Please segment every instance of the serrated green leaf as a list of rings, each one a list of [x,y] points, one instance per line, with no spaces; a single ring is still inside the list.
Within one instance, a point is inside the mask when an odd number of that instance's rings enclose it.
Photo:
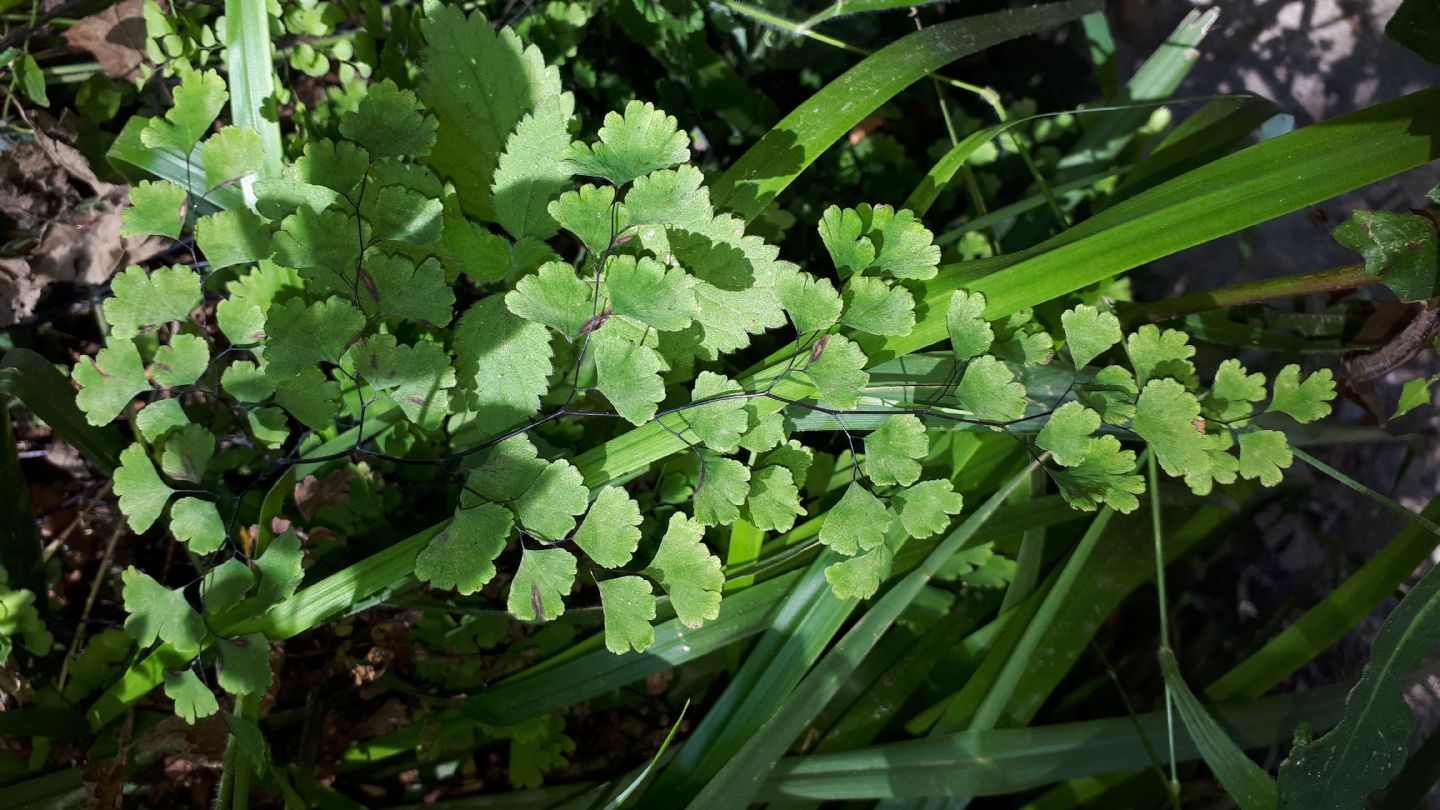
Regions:
[[[858,483],[851,483],[842,497],[827,513],[819,533],[819,541],[839,553],[849,556],[876,548],[884,543],[892,518],[885,505],[868,490]]]
[[[497,434],[516,425],[539,410],[541,396],[549,389],[549,377],[552,370],[550,337],[545,327],[512,314],[506,307],[506,299],[495,294],[477,302],[462,316],[455,331],[454,345],[459,384],[468,408],[476,414],[487,435]]]
[[[686,328],[700,312],[695,293],[696,280],[678,267],[668,268],[650,257],[617,256],[609,262],[605,272],[605,283],[611,306],[615,314],[632,318],[661,331],[674,331]]]
[[[575,174],[605,178],[619,187],[641,176],[685,162],[689,159],[689,137],[677,128],[677,120],[647,102],[631,101],[622,114],[608,112],[598,133],[598,141],[589,147],[578,141],[571,144],[566,159]]]
[[[842,279],[859,274],[871,266],[875,259],[876,247],[865,234],[869,224],[867,219],[854,209],[841,209],[833,204],[823,212],[819,225],[821,240],[831,257],[837,271]]]
[[[1047,470],[1068,504],[1077,509],[1092,512],[1104,505],[1126,515],[1139,507],[1137,495],[1144,492],[1145,485],[1142,477],[1134,473],[1136,462],[1135,453],[1123,449],[1115,436],[1101,435],[1093,441],[1084,460],[1072,468]]]
[[[637,549],[641,535],[639,528],[642,519],[639,504],[623,489],[616,486],[609,486],[600,490],[574,535],[574,541],[595,563],[608,568],[618,568],[628,563]]]
[[[224,545],[226,537],[224,524],[215,503],[185,496],[175,502],[170,511],[170,528],[176,539],[186,544],[191,552],[201,555],[213,553]]]
[[[1123,366],[1106,366],[1095,374],[1093,382],[1081,386],[1077,392],[1077,399],[1098,413],[1106,424],[1124,425],[1133,418],[1135,410],[1133,400],[1139,391],[1131,372]]]
[[[200,276],[191,268],[176,265],[156,270],[148,275],[139,266],[132,266],[111,281],[112,298],[104,303],[104,313],[115,337],[124,338],[134,337],[146,328],[174,321],[184,321],[193,309],[201,303]]]
[[[180,400],[177,398],[152,401],[135,415],[134,423],[141,436],[153,443],[172,429],[183,426],[189,422]]]
[[[1440,381],[1440,375],[1416,378],[1404,383],[1395,413],[1392,418],[1398,418],[1417,408],[1431,403],[1430,388],[1436,381]]]
[[[624,576],[600,581],[598,584],[604,621],[606,648],[619,656],[631,650],[642,652],[654,643],[655,633],[652,621],[656,615],[656,600],[650,582],[639,576]]]
[[[320,369],[312,367],[304,370],[295,376],[281,381],[275,391],[275,401],[301,423],[314,430],[322,430],[331,425],[339,407],[340,393],[340,383],[328,378]]]
[[[825,576],[835,596],[841,599],[868,599],[877,593],[881,584],[890,574],[894,558],[888,546],[882,544],[863,554],[833,564],[825,569]]]
[[[558,548],[535,550],[526,548],[510,586],[506,609],[515,617],[523,621],[551,621],[564,613],[564,598],[574,585],[577,568],[576,558],[566,550]]]
[[[180,387],[194,384],[204,372],[209,362],[209,347],[203,339],[195,335],[187,334],[178,334],[173,337],[169,343],[158,348],[151,368],[156,383],[165,387]]]
[[[272,540],[269,545],[255,562],[257,577],[256,591],[250,602],[256,613],[262,613],[269,608],[290,598],[303,578],[303,552],[300,539],[293,527]]]
[[[1245,479],[1257,479],[1265,486],[1276,486],[1283,480],[1282,470],[1287,469],[1293,461],[1293,456],[1285,434],[1272,430],[1257,430],[1240,434],[1238,442],[1240,451],[1238,473]]]
[[[1204,431],[1198,400],[1177,381],[1170,379],[1150,380],[1140,394],[1132,429],[1147,442],[1163,469],[1172,476],[1185,478],[1187,484],[1198,495],[1210,494],[1214,482],[1229,483],[1234,481],[1238,463],[1225,449],[1229,447],[1228,434],[1209,434]]]
[[[264,161],[264,156],[259,133],[249,126],[226,126],[205,140],[202,150],[202,159],[204,164],[206,188],[211,189],[237,182],[246,177],[258,173]]]
[[[202,579],[201,593],[205,611],[209,616],[218,616],[241,603],[255,583],[255,574],[246,564],[237,559],[233,558],[206,572]]]
[[[221,688],[234,695],[260,695],[266,692],[274,680],[269,661],[270,643],[262,633],[253,633],[233,638],[222,638],[217,641],[219,660],[218,682]]]
[[[277,378],[268,374],[252,361],[236,361],[226,368],[221,377],[221,386],[227,394],[240,402],[251,403],[261,402],[269,398],[276,390]]]
[[[949,525],[951,516],[959,514],[963,508],[963,497],[954,491],[951,482],[945,479],[934,479],[920,482],[897,491],[893,497],[899,522],[909,536],[920,539],[932,536],[941,532]]]
[[[72,378],[81,387],[76,396],[76,404],[85,414],[89,424],[99,426],[107,425],[119,415],[136,395],[151,389],[150,381],[146,378],[139,351],[131,340],[117,338],[106,348],[101,349],[94,358],[83,358],[72,368]]]
[[[371,227],[371,240],[378,242],[400,242],[409,245],[428,245],[440,239],[443,225],[443,201],[397,184],[367,193],[367,201],[362,207],[362,214]]]
[[[123,587],[122,597],[128,616],[124,624],[125,631],[142,649],[160,641],[182,650],[197,651],[206,636],[206,629],[200,615],[190,607],[182,591],[169,589],[146,574],[131,566],[122,573]]]
[[[376,393],[397,403],[410,421],[426,429],[437,429],[450,409],[450,389],[456,385],[456,374],[444,349],[435,343],[420,342],[413,345],[399,344],[393,335],[372,335],[351,348],[349,358],[356,372],[369,383]]]
[[[902,414],[888,417],[882,425],[866,437],[864,444],[865,454],[862,466],[866,475],[876,485],[895,484],[909,486],[918,480],[921,474],[921,461],[929,452],[929,441],[923,423],[914,415]]]
[[[779,465],[789,469],[797,485],[804,483],[814,458],[814,451],[796,441],[791,440],[757,458],[754,463],[755,468]]]
[[[703,543],[704,530],[700,523],[678,512],[673,514],[650,567],[670,597],[678,619],[684,625],[693,629],[718,616],[724,577],[721,562]]]
[[[1083,368],[1106,351],[1121,341],[1122,333],[1119,320],[1113,313],[1100,311],[1091,305],[1082,304],[1062,313],[1061,320],[1066,339],[1066,345],[1076,369]]]
[[[1099,414],[1077,402],[1068,402],[1053,413],[1037,437],[1036,444],[1043,449],[1049,450],[1057,463],[1063,466],[1072,467],[1082,463],[1089,454],[1094,432],[1099,428],[1101,421]]]
[[[272,306],[267,313],[265,328],[268,338],[265,354],[267,375],[283,378],[295,375],[304,369],[322,362],[338,364],[351,343],[361,332],[365,325],[364,315],[348,302],[337,296],[307,306],[303,300],[294,299]]]
[[[549,203],[570,186],[570,169],[562,159],[569,146],[569,122],[574,112],[574,99],[570,93],[559,93],[540,100],[531,112],[523,117],[508,138],[494,174],[493,195],[497,221],[516,239],[527,237],[547,239],[557,231],[558,225],[548,212]]]
[[[727,453],[735,449],[748,426],[749,418],[745,410],[745,400],[740,398],[727,398],[743,393],[738,384],[724,376],[706,370],[696,376],[691,399],[692,403],[706,402],[688,409],[683,414],[691,430],[710,448],[718,452]]]
[[[266,447],[273,449],[279,448],[290,438],[291,432],[285,413],[281,409],[274,407],[262,407],[249,410],[245,415],[251,434],[257,442]]]
[[[137,443],[129,446],[120,456],[121,463],[114,473],[113,489],[119,499],[119,508],[133,531],[140,533],[149,529],[164,510],[173,490],[161,480],[143,445]]]
[[[187,217],[188,195],[183,187],[167,181],[141,181],[130,189],[130,206],[123,211],[121,235],[125,237],[156,235],[178,240]]]
[[[623,204],[615,204],[615,187],[585,184],[577,191],[567,191],[548,205],[547,210],[551,216],[560,226],[580,239],[592,256],[601,256],[613,241],[629,224],[628,208]]]
[[[461,494],[462,506],[472,506],[471,498],[496,501],[512,501],[522,496],[546,468],[549,462],[539,458],[536,448],[526,435],[522,434],[500,443],[483,454],[481,462],[467,477],[466,490]]]
[[[735,521],[740,515],[740,507],[748,497],[751,474],[750,469],[735,459],[720,457],[707,457],[703,464],[703,477],[694,491],[694,508],[696,520],[702,525],[726,525]]]
[[[231,343],[237,346],[257,345],[266,338],[265,327],[266,313],[274,301],[301,287],[299,272],[264,259],[256,268],[227,284],[227,297],[216,305],[216,312],[219,326]]]
[[[1164,378],[1173,379],[1187,386],[1194,386],[1197,382],[1192,358],[1195,352],[1194,346],[1190,345],[1186,333],[1173,329],[1161,330],[1153,324],[1145,324],[1127,338],[1126,349],[1138,383],[1142,388],[1150,380]]]
[[[761,414],[757,398],[744,400],[744,409],[747,415],[748,424],[746,433],[742,437],[739,444],[744,449],[759,453],[768,450],[785,441],[786,435],[784,413],[779,411],[773,411]]]
[[[435,119],[423,114],[419,101],[414,93],[399,88],[394,82],[387,79],[379,83],[370,85],[355,110],[341,116],[339,130],[344,137],[361,145],[375,158],[394,156],[408,156],[423,157],[429,154],[436,141],[437,124]]]
[[[789,468],[782,466],[770,466],[752,471],[749,486],[749,493],[744,504],[744,515],[751,524],[763,531],[787,532],[793,527],[796,517],[806,512],[800,502],[798,487],[793,474]]]
[[[210,690],[191,669],[175,671],[167,669],[163,674],[163,691],[174,703],[175,714],[192,725],[197,719],[214,715],[219,709],[218,702]]]
[[[838,322],[842,308],[841,297],[828,280],[801,273],[786,275],[778,288],[779,301],[788,314],[796,332],[802,335],[826,330]]]
[[[1354,211],[1350,220],[1336,227],[1332,235],[1340,244],[1362,254],[1367,275],[1378,276],[1403,301],[1411,302],[1427,300],[1440,294],[1440,256],[1437,252],[1437,226],[1432,220],[1418,214],[1382,211]]]
[[[954,354],[958,360],[965,361],[981,355],[988,351],[994,340],[994,334],[990,324],[983,318],[987,302],[983,294],[958,290],[952,294],[947,311],[947,328]]]
[[[140,133],[141,143],[152,149],[167,149],[188,155],[195,146],[207,133],[229,97],[224,81],[215,70],[189,71],[181,73],[181,84],[172,92],[173,102],[163,118],[152,118]]]
[[[201,481],[207,466],[214,453],[215,445],[214,435],[208,430],[196,424],[186,424],[181,428],[167,435],[164,441],[164,448],[161,458],[161,467],[165,475],[173,479],[197,483]]]
[[[541,266],[537,272],[522,277],[505,297],[505,303],[511,312],[525,319],[554,329],[568,341],[575,341],[581,334],[584,327],[596,316],[594,291],[591,284],[579,278],[571,265],[561,262],[550,262]]]
[[[991,355],[981,355],[968,364],[955,391],[955,396],[962,406],[980,420],[990,422],[1006,422],[1023,417],[1025,409],[1025,387],[1015,380],[1013,373],[1002,361]]]
[[[195,232],[196,245],[204,255],[211,271],[246,263],[255,262],[268,258],[273,254],[272,237],[268,224],[260,217],[247,210],[219,212],[202,218],[196,223]]]
[[[549,462],[513,506],[523,528],[543,539],[551,541],[561,540],[575,529],[576,517],[586,511],[589,500],[583,477],[576,468],[567,461],[558,460]]]
[[[640,342],[641,334],[639,329],[629,331],[621,329],[623,322],[611,321],[593,334],[590,341],[593,348],[598,389],[610,402],[621,416],[635,424],[645,423],[654,416],[658,404],[664,397],[664,383],[661,374],[670,368],[656,350]]]
[[[1259,373],[1250,374],[1238,360],[1232,358],[1224,361],[1217,369],[1213,385],[1203,401],[1203,410],[1208,417],[1228,422],[1244,419],[1254,412],[1253,403],[1263,400],[1266,396],[1264,375]]]
[[[1332,372],[1328,369],[1322,369],[1308,376],[1302,381],[1300,377],[1300,367],[1295,364],[1285,366],[1272,381],[1272,399],[1267,411],[1284,413],[1303,424],[1315,421],[1328,415],[1331,410],[1329,402],[1336,395]]]
[[[450,523],[432,538],[415,560],[415,577],[437,588],[454,590],[462,594],[475,593],[496,575],[494,560],[506,548],[515,520],[510,510],[495,504],[482,504],[477,506],[458,510]]]
[[[917,219],[912,211],[881,204],[871,209],[867,233],[877,249],[873,269],[881,275],[907,279],[929,279],[937,275],[941,252],[939,246],[933,244],[933,234]]]
[[[904,288],[873,277],[858,276],[851,279],[846,286],[843,296],[845,310],[840,319],[841,323],[863,332],[876,335],[906,335],[913,329],[915,322],[913,296]]]
[[[1040,323],[1034,320],[1033,310],[1025,309],[1012,314],[997,326],[997,338],[990,352],[1000,359],[1023,365],[1047,365],[1053,359],[1054,349],[1053,339]]]
[[[356,291],[356,266],[361,254],[363,234],[357,230],[354,217],[334,207],[317,213],[306,206],[285,218],[273,238],[275,260],[285,266],[300,270],[313,292],[321,294],[336,293],[352,297]]]
[[[834,408],[845,409],[854,408],[858,403],[861,392],[869,381],[869,375],[865,370],[869,360],[859,346],[846,337],[838,335],[825,335],[817,341],[804,368],[804,373],[817,390],[820,403]]]

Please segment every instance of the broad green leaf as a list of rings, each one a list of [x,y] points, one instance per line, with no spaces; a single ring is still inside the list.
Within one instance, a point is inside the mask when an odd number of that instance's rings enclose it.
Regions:
[[[874,262],[876,250],[875,245],[865,234],[868,228],[868,220],[854,209],[843,209],[831,204],[822,214],[819,225],[821,239],[841,279],[860,274]]]
[[[160,641],[181,649],[197,652],[207,633],[201,618],[189,605],[182,591],[169,589],[146,574],[130,566],[122,573],[124,606],[128,615],[124,625],[125,630],[142,649]]]
[[[523,528],[545,540],[556,541],[563,539],[576,527],[576,516],[585,512],[589,502],[588,493],[581,475],[568,461],[558,460],[548,463],[513,506]]]
[[[615,202],[615,188],[611,186],[598,187],[586,183],[577,191],[568,191],[549,204],[547,210],[560,226],[580,239],[592,256],[600,256],[630,223],[627,206]]]
[[[916,538],[926,538],[942,532],[949,525],[951,517],[960,513],[963,508],[963,497],[954,491],[951,482],[945,478],[920,482],[897,491],[894,497],[899,522],[909,536]]]
[[[334,207],[317,213],[308,208],[301,208],[282,221],[274,237],[275,261],[285,266],[300,270],[315,294],[335,293],[349,297],[355,296],[357,282],[356,269],[364,240],[353,216]]]
[[[1043,325],[1036,321],[1032,310],[1024,309],[996,324],[996,339],[990,350],[997,358],[1023,365],[1047,365],[1053,359],[1054,351],[1053,339]]]
[[[986,304],[984,295],[957,290],[950,299],[946,317],[947,328],[953,351],[958,360],[965,361],[981,355],[988,351],[994,341],[994,334],[990,324],[983,318]]]
[[[209,362],[209,348],[204,339],[198,336],[189,334],[177,334],[167,344],[158,348],[151,368],[156,383],[165,387],[180,387],[194,384],[204,372]]]
[[[855,407],[859,400],[861,392],[869,381],[869,375],[865,370],[869,360],[859,346],[846,337],[838,335],[824,335],[817,341],[803,370],[818,392],[821,404],[835,408],[846,409]]]
[[[1217,369],[1213,385],[1203,401],[1205,415],[1224,422],[1231,422],[1249,417],[1254,411],[1253,403],[1265,400],[1265,376],[1260,373],[1248,373],[1245,367],[1234,358],[1223,361]]]
[[[456,383],[456,375],[443,348],[432,342],[419,342],[414,345],[398,344],[394,335],[374,335],[353,346],[348,355],[355,370],[377,394],[395,401],[410,420],[426,429],[437,429],[449,410],[449,393]]]
[[[275,393],[278,379],[251,361],[236,361],[226,368],[221,377],[221,384],[226,394],[240,402],[249,403],[263,402]]]
[[[1092,382],[1079,387],[1077,394],[1079,401],[1099,413],[1106,424],[1123,425],[1133,419],[1135,408],[1133,400],[1140,391],[1130,371],[1122,366],[1115,365],[1105,367],[1096,373]]]
[[[810,467],[814,460],[814,450],[792,439],[755,459],[754,468],[759,468],[778,465],[789,469],[797,485],[806,481]]]
[[[1075,369],[1083,368],[1110,348],[1120,342],[1122,337],[1119,319],[1113,313],[1100,311],[1091,305],[1082,304],[1062,313],[1061,318],[1067,345]]]
[[[581,142],[572,143],[566,155],[569,168],[576,174],[603,178],[620,187],[638,177],[689,161],[689,137],[677,128],[677,120],[647,102],[631,101],[622,113],[608,112],[598,133],[598,142],[588,146]]]
[[[1037,446],[1050,451],[1056,462],[1062,466],[1071,467],[1081,464],[1089,454],[1095,431],[1099,428],[1101,421],[1099,414],[1077,402],[1069,402],[1057,409],[1050,417],[1036,439]]]
[[[307,306],[303,300],[293,299],[270,307],[266,319],[267,346],[265,352],[266,374],[281,379],[297,374],[306,368],[322,362],[337,364],[365,325],[364,315],[351,304],[337,296]]]
[[[141,181],[130,189],[130,205],[122,213],[122,224],[121,235],[127,237],[157,235],[175,239],[179,238],[187,217],[188,195],[183,187],[166,181]]]
[[[156,270],[148,275],[139,266],[132,266],[111,281],[112,298],[105,302],[104,313],[115,337],[124,338],[134,337],[146,328],[174,321],[184,321],[201,300],[200,277],[193,269],[177,265]]]
[[[301,423],[314,430],[323,430],[332,424],[340,403],[340,383],[328,378],[324,372],[312,366],[292,377],[282,380],[275,390],[275,401]]]
[[[594,350],[597,386],[621,416],[635,424],[645,423],[654,416],[658,404],[664,397],[664,383],[661,374],[669,369],[668,365],[656,350],[640,342],[642,335],[639,329],[628,332],[619,328],[625,325],[613,320],[592,335],[590,342]]]
[[[699,306],[695,296],[695,280],[680,268],[667,268],[654,259],[647,257],[618,256],[610,261],[605,272],[605,284],[614,313],[632,318],[661,331],[674,331],[686,328],[698,314]]]
[[[639,528],[642,519],[639,504],[623,489],[615,485],[600,489],[574,536],[575,544],[598,564],[608,568],[619,568],[628,563],[637,549],[641,535]]]
[[[745,410],[745,400],[735,396],[743,393],[735,382],[724,376],[703,370],[696,378],[692,391],[692,403],[706,402],[688,409],[683,413],[690,428],[708,447],[718,452],[727,453],[735,449],[748,426],[748,416]]]
[[[735,521],[740,515],[740,506],[745,503],[750,488],[751,470],[736,459],[720,457],[707,457],[702,466],[703,475],[694,492],[694,505],[695,519],[702,525],[726,525]]]
[[[845,308],[840,320],[842,324],[866,333],[878,335],[894,335],[907,334],[914,326],[914,301],[910,293],[904,288],[874,277],[856,276],[849,281],[843,294]]]
[[[1023,417],[1025,409],[1025,386],[1016,381],[1012,372],[1003,362],[991,355],[982,355],[968,364],[955,391],[955,396],[962,406],[980,420],[988,422],[1007,422]]]
[[[471,506],[471,498],[477,498],[477,503],[484,500],[501,501],[515,501],[523,495],[547,467],[549,462],[538,458],[538,451],[526,435],[521,434],[500,443],[483,454],[481,464],[468,475],[465,491],[461,493],[462,506]]]
[[[796,332],[803,336],[809,333],[827,330],[838,321],[842,308],[841,297],[828,280],[812,276],[807,273],[798,273],[784,277],[778,291],[780,303],[788,314]]]
[[[568,551],[558,548],[535,550],[526,548],[510,586],[506,610],[522,621],[551,621],[564,613],[564,599],[574,585],[577,568],[576,558]]]
[[[196,224],[195,233],[196,245],[204,255],[211,271],[270,258],[273,252],[272,238],[268,224],[257,215],[247,210],[224,211],[201,218]]]
[[[129,446],[120,456],[121,463],[114,473],[113,489],[119,499],[119,507],[132,530],[138,533],[148,530],[164,510],[173,490],[161,480],[143,445],[137,443]]]
[[[592,285],[578,277],[573,267],[565,262],[548,262],[540,267],[537,272],[522,277],[504,299],[509,311],[532,322],[552,328],[568,341],[578,340],[585,326],[597,316],[595,293]]]
[[[245,415],[246,421],[255,440],[263,446],[273,449],[278,449],[290,438],[291,430],[284,412],[280,408],[266,406],[249,410]]]
[[[917,219],[912,211],[881,205],[872,208],[868,217],[868,234],[878,250],[872,267],[880,275],[905,279],[928,279],[936,276],[941,254],[939,246],[933,244],[933,234]],[[862,218],[866,216],[862,205]]]
[[[135,427],[146,440],[153,443],[172,429],[183,426],[189,422],[179,398],[168,399],[152,401],[136,414],[134,421]]]
[[[718,616],[724,576],[719,558],[711,554],[703,542],[704,529],[700,523],[677,512],[671,516],[668,526],[650,566],[670,597],[678,619],[687,627],[696,628]]]
[[[1179,330],[1169,329],[1162,331],[1153,324],[1145,324],[1127,338],[1126,347],[1137,381],[1142,387],[1151,379],[1170,378],[1189,386],[1196,385],[1195,368],[1191,359],[1195,353],[1195,347],[1189,344],[1187,335]]]
[[[207,133],[228,99],[224,81],[215,70],[200,71],[187,71],[181,74],[181,84],[173,90],[173,103],[162,118],[151,118],[140,136],[144,145],[153,149],[166,149],[188,154]]]
[[[398,242],[410,246],[430,245],[440,238],[443,225],[443,201],[400,185],[392,185],[367,192],[367,197],[361,211],[371,228],[370,240],[377,242]]]
[[[86,420],[92,425],[101,426],[109,424],[124,410],[135,396],[150,389],[151,385],[145,374],[139,351],[130,339],[117,339],[97,353],[94,358],[83,358],[72,368],[72,377],[80,389],[76,396],[76,404],[86,415]]]
[[[258,583],[250,604],[259,613],[292,597],[303,576],[302,564],[303,554],[300,538],[293,527],[274,539],[255,562]]]
[[[1411,302],[1427,300],[1440,294],[1440,258],[1437,254],[1437,226],[1432,220],[1418,214],[1382,211],[1354,211],[1350,220],[1336,227],[1332,235],[1340,244],[1362,254],[1367,274],[1379,277],[1403,301]]]
[[[342,135],[366,149],[372,158],[392,156],[408,156],[423,157],[429,154],[436,141],[437,120],[424,114],[418,99],[413,92],[399,88],[393,81],[387,80],[370,85],[355,110],[341,116],[339,128]]]
[[[895,484],[909,486],[918,480],[921,474],[921,461],[929,452],[929,440],[922,422],[914,415],[905,414],[889,416],[881,426],[865,438],[863,468],[865,473],[876,485]]]
[[[431,539],[415,559],[413,572],[419,580],[438,588],[455,590],[462,594],[475,593],[496,575],[494,561],[504,549],[511,535],[514,519],[510,510],[495,504],[482,504],[478,506],[458,510],[449,524]]]
[[[495,434],[518,424],[539,410],[541,396],[548,389],[552,352],[548,331],[539,324],[526,321],[506,310],[506,298],[494,295],[475,302],[459,320],[454,340],[459,389],[464,394],[466,406],[473,412],[487,433]]]
[[[226,126],[205,140],[202,152],[207,190],[237,182],[260,171],[265,159],[259,133],[253,128],[246,126]]]
[[[761,398],[753,398],[743,401],[748,421],[747,431],[740,441],[740,447],[753,452],[763,452],[783,442],[786,435],[785,419],[783,413],[776,411],[762,412],[758,402]]]
[[[1300,380],[1300,366],[1292,364],[1283,368],[1275,377],[1272,383],[1272,399],[1267,411],[1284,413],[1303,424],[1315,421],[1328,415],[1331,410],[1329,402],[1336,395],[1332,372],[1328,369],[1322,369]]]
[[[219,639],[216,644],[219,654],[219,665],[218,682],[222,689],[234,695],[262,695],[271,686],[273,675],[269,661],[270,643],[262,633],[252,633],[236,637]]]
[[[598,585],[604,619],[605,639],[606,648],[617,655],[621,655],[633,649],[638,652],[644,651],[655,642],[655,630],[651,623],[656,615],[656,601],[650,582],[639,576],[623,576],[600,581]]]
[[[1146,441],[1168,475],[1185,478],[1186,482],[1197,495],[1209,494],[1214,482],[1229,483],[1234,481],[1238,463],[1225,449],[1228,445],[1228,434],[1207,434],[1204,429],[1198,400],[1179,383],[1171,379],[1157,379],[1148,383],[1140,393],[1132,429]]]
[[[508,138],[494,174],[493,197],[498,222],[515,238],[548,238],[556,232],[558,225],[548,212],[549,203],[570,187],[570,169],[562,159],[569,145],[569,123],[574,111],[574,97],[567,92],[540,99],[532,112],[523,117]]]
[[[195,554],[206,555],[214,552],[223,546],[226,538],[224,523],[215,503],[191,497],[185,497],[178,500],[172,505],[170,513],[170,531]]]
[[[185,669],[176,671],[165,670],[163,677],[164,693],[173,701],[176,715],[191,725],[198,719],[215,714],[219,709],[218,703],[212,692],[198,677],[193,670]]]
[[[1274,430],[1257,430],[1240,434],[1238,441],[1240,451],[1238,472],[1245,479],[1258,479],[1265,487],[1277,486],[1283,478],[1282,471],[1291,465],[1293,456],[1285,434]]]
[[[754,470],[751,475],[748,496],[744,504],[744,514],[747,520],[760,530],[783,532],[792,529],[796,517],[806,512],[800,502],[798,488],[791,470],[782,466],[772,466]]]
[[[1440,375],[1415,378],[1404,383],[1396,410],[1392,418],[1398,418],[1417,408],[1431,403],[1431,397],[1430,388],[1435,382],[1440,381]]]
[[[196,483],[201,481],[215,450],[215,436],[200,425],[188,424],[166,436],[164,440],[164,448],[161,458],[161,467],[165,475],[173,479]]]
[[[1133,451],[1123,450],[1117,438],[1109,435],[1102,435],[1093,440],[1083,461],[1072,468],[1047,470],[1068,504],[1083,511],[1093,512],[1103,505],[1123,514],[1129,514],[1139,507],[1137,495],[1144,492],[1144,479],[1135,473],[1136,459]]]
[[[419,94],[438,122],[437,138],[427,162],[445,178],[453,181],[465,213],[483,220],[495,221],[492,185],[498,160],[509,136],[524,115],[534,109],[544,99],[562,93],[558,70],[546,66],[544,58],[535,46],[526,47],[509,27],[496,30],[482,12],[467,15],[458,7],[436,4],[428,8],[419,26],[427,43],[421,63]]]
[[[818,537],[821,542],[837,552],[849,556],[884,545],[887,531],[891,523],[891,515],[883,503],[860,483],[851,483],[842,497],[825,515]]]
[[[239,604],[255,583],[255,574],[245,563],[238,559],[232,558],[206,572],[202,579],[201,594],[205,612],[212,617],[222,614]]]
[[[835,596],[841,599],[867,599],[875,595],[881,583],[889,576],[893,562],[893,555],[888,546],[882,544],[867,552],[830,565],[825,571],[825,576]]]

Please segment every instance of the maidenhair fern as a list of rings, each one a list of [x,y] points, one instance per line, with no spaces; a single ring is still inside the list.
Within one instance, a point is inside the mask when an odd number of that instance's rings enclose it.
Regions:
[[[293,527],[276,537],[272,504],[246,499],[305,467],[359,461],[371,469],[430,467],[450,486],[453,511],[416,560],[414,576],[435,589],[494,595],[520,621],[553,621],[575,603],[600,603],[607,647],[617,653],[648,648],[662,604],[692,628],[718,616],[726,574],[712,547],[718,529],[743,521],[760,532],[786,533],[807,517],[823,518],[817,540],[841,557],[826,573],[837,595],[867,599],[880,589],[903,542],[943,534],[965,506],[951,479],[925,477],[937,427],[1012,432],[1038,459],[1073,508],[1135,511],[1145,482],[1135,469],[1139,447],[1199,496],[1243,476],[1273,485],[1292,456],[1270,413],[1307,423],[1327,414],[1331,377],[1287,367],[1271,383],[1228,360],[1203,385],[1185,334],[1148,325],[1126,336],[1114,314],[1083,304],[1063,313],[1053,331],[1028,311],[991,323],[983,295],[956,291],[947,311],[953,374],[923,401],[887,399],[870,386],[868,336],[907,336],[917,324],[915,282],[936,276],[941,250],[913,212],[884,205],[830,206],[817,225],[834,268],[798,268],[731,214],[715,208],[677,120],[643,101],[606,116],[594,141],[571,140],[573,100],[535,50],[482,18],[437,5],[422,25],[429,44],[418,93],[380,82],[338,123],[338,140],[315,140],[276,177],[258,177],[262,157],[250,130],[212,126],[227,96],[216,73],[185,73],[172,110],[143,130],[145,144],[203,158],[189,190],[165,181],[138,184],[124,218],[129,235],[193,236],[196,262],[120,274],[104,307],[109,345],[74,367],[80,407],[97,426],[128,414],[136,436],[114,478],[121,509],[137,533],[161,522],[205,564],[198,605],[134,568],[125,573],[126,631],[144,647],[161,641],[186,651],[215,648],[223,690],[251,695],[270,683],[266,639],[258,634],[213,635],[285,602],[301,580],[302,533]],[[587,482],[563,448],[651,423],[678,435],[690,476],[663,462],[638,484]],[[779,375],[742,385],[723,362],[764,334],[796,339]],[[828,462],[840,484],[808,488],[817,453],[796,438],[796,417],[824,415],[851,449]],[[166,675],[165,689],[187,719],[217,710],[205,682],[189,670]],[[1005,565],[986,545],[957,560],[952,574],[982,585],[1003,581]],[[253,207],[208,214],[201,185],[243,185]],[[1027,368],[1062,367],[1072,384],[1050,399],[1026,391]],[[854,436],[845,419],[861,414],[884,418],[868,435]],[[800,400],[775,393],[779,382],[808,384],[811,395]],[[469,104],[480,82],[505,91]],[[678,414],[682,431],[658,419]]]

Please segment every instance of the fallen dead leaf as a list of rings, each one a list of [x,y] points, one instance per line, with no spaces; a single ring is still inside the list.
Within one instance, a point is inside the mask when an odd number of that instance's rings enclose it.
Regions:
[[[123,1],[82,19],[65,32],[64,36],[70,46],[88,51],[93,55],[108,74],[117,78],[130,78],[144,60],[146,29],[142,14],[143,0],[123,0]]]

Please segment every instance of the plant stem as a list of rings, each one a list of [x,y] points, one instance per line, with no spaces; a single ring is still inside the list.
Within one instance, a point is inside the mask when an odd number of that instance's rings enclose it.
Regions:
[[[1165,556],[1163,546],[1163,530],[1159,492],[1159,478],[1155,456],[1147,450],[1146,457],[1156,571],[1155,571],[1159,616],[1160,652],[1162,656],[1171,652],[1169,635],[1168,600],[1165,572]],[[1180,809],[1178,772],[1174,723],[1174,705],[1172,693],[1167,682],[1165,689],[1165,700],[1170,771],[1170,782],[1168,787],[1174,809]]]
[[[1128,327],[1151,322],[1157,322],[1201,311],[1290,298],[1317,293],[1348,290],[1379,282],[1381,277],[1367,275],[1362,264],[1337,267],[1320,271],[1245,282],[1212,290],[1194,293],[1129,309],[1121,314],[1122,322]]]

